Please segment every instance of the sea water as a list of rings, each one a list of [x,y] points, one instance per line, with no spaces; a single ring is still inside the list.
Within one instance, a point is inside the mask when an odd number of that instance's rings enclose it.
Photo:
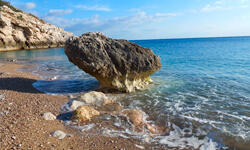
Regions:
[[[151,76],[154,83],[147,87],[145,90],[127,94],[119,94],[112,97],[128,108],[137,108],[143,113],[146,121],[155,124],[168,127],[172,129],[169,135],[152,137],[147,135],[131,133],[127,130],[113,130],[109,129],[106,135],[117,135],[129,138],[127,135],[133,135],[130,137],[141,138],[148,142],[147,138],[151,137],[150,142],[154,142],[158,144],[164,144],[168,147],[206,149],[224,148],[237,149],[246,149],[250,148],[250,37],[227,37],[223,38],[204,38],[182,39],[142,40],[131,41],[144,47],[151,48],[155,54],[161,56],[162,69]],[[39,90],[51,94],[71,94],[89,91],[97,89],[99,85],[97,80],[69,62],[62,47],[57,49],[51,49],[29,50],[0,53],[0,60],[4,61],[8,59],[17,59],[19,64],[30,64],[21,70],[24,71],[29,71],[42,77],[43,79],[36,82],[33,86]],[[122,126],[120,120],[116,119],[114,125]],[[53,77],[55,81],[46,80]]]

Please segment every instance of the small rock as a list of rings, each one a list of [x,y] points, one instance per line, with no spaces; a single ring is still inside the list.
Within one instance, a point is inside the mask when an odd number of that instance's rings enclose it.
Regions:
[[[57,79],[56,75],[55,77],[51,78],[50,78],[47,80],[53,81]]]
[[[64,134],[64,132],[60,130],[57,130],[51,133],[52,138],[53,137],[58,137],[58,139],[62,139],[65,138],[66,134],[65,132]]]
[[[14,136],[10,137],[14,140],[17,138]]]
[[[82,94],[80,98],[78,99],[83,101],[87,104],[96,105],[98,106],[112,103],[113,102],[112,100],[108,100],[107,96],[104,93],[100,92],[93,91],[86,93]]]
[[[5,97],[3,97],[5,96],[0,94],[0,101],[4,100]]]
[[[46,120],[55,120],[56,118],[56,116],[49,112],[46,112],[42,114],[42,117]]]
[[[18,144],[18,147],[21,147],[22,145],[23,144]]]
[[[96,110],[91,107],[87,106],[80,106],[82,107],[78,107],[75,111],[71,118],[74,119],[76,119],[80,121],[85,121],[91,119],[92,117],[99,116],[100,114],[100,112]]]
[[[12,62],[16,62],[18,60],[14,59],[9,59],[6,61]]]
[[[70,107],[74,109],[74,110],[81,106],[85,105],[86,103],[81,101],[73,100],[70,105]]]
[[[140,145],[135,144],[136,147],[141,149],[145,149],[145,147]]]

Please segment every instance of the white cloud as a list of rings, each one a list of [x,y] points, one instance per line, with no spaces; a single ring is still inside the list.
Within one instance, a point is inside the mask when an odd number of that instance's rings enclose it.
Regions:
[[[24,7],[25,10],[30,10],[35,8],[36,6],[36,4],[32,2],[29,2],[25,4]]]
[[[208,4],[209,5],[207,5],[200,11],[205,12],[210,12],[216,10],[218,10],[222,8],[221,6],[212,6]]]
[[[58,9],[54,10],[50,10],[48,14],[45,15],[49,16],[55,16],[69,14],[73,12],[73,10],[69,9]]]
[[[217,10],[227,10],[236,8],[240,8],[238,7],[232,7],[234,6],[229,7],[217,6],[212,6],[208,4],[209,5],[207,5],[200,11],[205,12],[211,12]]]
[[[170,17],[174,17],[178,15],[179,15],[181,14],[172,13],[164,14],[156,13],[155,17],[165,17],[163,18],[167,17],[165,18]]]
[[[126,11],[132,12],[137,11],[141,11],[141,9],[139,8],[133,8]]]
[[[247,6],[236,6],[238,7],[232,6],[228,7],[218,6],[219,5],[215,6],[212,6],[208,4],[209,5],[206,5],[202,10],[201,8],[201,12],[210,12],[218,10],[222,11],[223,10],[238,9],[244,9],[249,7]]]
[[[221,4],[225,3],[225,0],[219,0],[221,1],[216,1],[215,4]]]
[[[182,14],[177,14],[171,13],[163,14],[157,13],[153,15],[148,15],[144,12],[142,11],[135,14],[129,16],[123,17],[116,17],[109,19],[105,20],[101,20],[99,19],[99,15],[96,15],[90,18],[82,19],[67,19],[60,17],[52,16],[48,16],[44,17],[44,19],[52,24],[65,28],[65,30],[73,32],[75,35],[79,35],[85,32],[94,31],[98,31],[103,32],[107,31],[111,32],[115,29],[122,30],[130,30],[132,26],[133,27],[142,27],[147,24],[154,22],[158,22],[158,21],[170,19],[177,16]]]
[[[109,7],[96,5],[92,6],[81,5],[77,5],[74,7],[79,8],[85,10],[89,10],[104,11],[111,11],[111,9]]]

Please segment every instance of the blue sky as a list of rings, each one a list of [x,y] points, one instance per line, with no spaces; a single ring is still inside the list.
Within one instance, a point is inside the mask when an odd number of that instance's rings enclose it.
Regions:
[[[250,36],[250,0],[52,0],[12,0],[11,4],[27,12],[30,12],[50,23],[64,28],[67,31],[73,32],[76,35],[80,35],[86,32],[95,31],[102,32],[111,38],[126,39],[132,40],[137,39],[153,39],[176,38],[209,37],[236,36]]]

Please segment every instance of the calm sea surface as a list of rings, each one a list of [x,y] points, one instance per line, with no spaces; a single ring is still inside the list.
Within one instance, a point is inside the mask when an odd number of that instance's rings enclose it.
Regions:
[[[121,94],[113,97],[129,108],[137,108],[144,112],[147,117],[152,123],[173,128],[169,136],[158,136],[151,140],[154,142],[180,148],[189,147],[204,149],[224,148],[237,149],[250,149],[250,37],[228,37],[226,38],[205,38],[183,39],[143,40],[132,41],[144,47],[151,48],[155,53],[161,57],[162,69],[151,76],[154,81],[146,90],[128,94]],[[18,59],[18,63],[31,65],[21,69],[24,71],[28,71],[41,76],[44,80],[38,81],[33,85],[40,90],[52,94],[71,94],[93,90],[98,88],[98,81],[78,68],[68,61],[63,48],[56,49],[26,50],[24,51],[0,52],[0,62],[9,59]],[[58,80],[52,81],[45,80],[56,76]],[[140,135],[142,139],[146,135]]]

